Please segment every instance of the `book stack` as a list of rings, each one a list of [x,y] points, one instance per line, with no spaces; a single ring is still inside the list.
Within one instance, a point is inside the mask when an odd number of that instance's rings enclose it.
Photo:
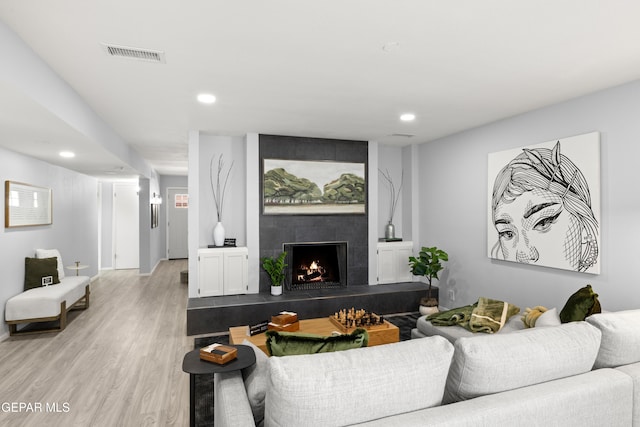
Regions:
[[[200,359],[215,363],[221,365],[233,360],[237,357],[237,349],[233,347],[216,343],[200,349]]]
[[[271,321],[268,325],[268,329],[271,330],[293,332],[299,330],[299,323],[297,313],[284,311],[277,315],[271,317]]]

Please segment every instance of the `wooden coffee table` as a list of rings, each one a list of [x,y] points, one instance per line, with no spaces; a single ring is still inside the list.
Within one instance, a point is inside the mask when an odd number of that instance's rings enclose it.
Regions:
[[[327,317],[317,318],[304,320],[300,320],[300,329],[296,332],[309,333],[324,336],[329,336],[335,331],[340,332],[336,326]],[[266,354],[268,354],[266,346],[266,338],[265,333],[258,334],[253,336],[248,336],[248,326],[229,327],[229,342],[233,345],[241,344],[246,339],[261,349]],[[369,339],[368,346],[373,346],[392,343],[399,342],[399,328],[391,323],[385,320],[386,328],[369,330]]]

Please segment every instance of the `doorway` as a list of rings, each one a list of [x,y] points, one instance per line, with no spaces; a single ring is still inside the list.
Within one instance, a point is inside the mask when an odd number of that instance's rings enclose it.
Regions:
[[[167,188],[167,259],[181,259],[188,258],[188,207],[189,201],[187,188],[176,188]]]

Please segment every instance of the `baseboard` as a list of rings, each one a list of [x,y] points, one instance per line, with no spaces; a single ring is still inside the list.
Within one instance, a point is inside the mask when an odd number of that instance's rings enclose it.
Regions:
[[[10,337],[9,333],[7,332],[6,332],[1,335],[0,336],[0,342],[4,341]]]

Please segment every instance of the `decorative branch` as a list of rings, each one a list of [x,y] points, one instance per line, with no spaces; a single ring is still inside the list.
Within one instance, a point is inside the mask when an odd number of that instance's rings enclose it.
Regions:
[[[210,160],[210,182],[215,204],[218,222],[221,222],[225,196],[229,177],[234,164],[233,160],[224,178],[224,182],[221,182],[221,177],[223,174],[225,165],[222,154],[219,156],[218,161],[215,186],[214,183],[214,177],[213,166],[215,157],[215,153]]]
[[[403,186],[404,178],[404,170],[402,170],[401,181],[399,188],[396,190],[395,185],[393,181],[390,173],[388,169],[384,171],[379,169],[379,171],[382,175],[384,179],[388,182],[389,186],[390,194],[390,201],[391,201],[389,213],[389,223],[392,223],[395,212],[401,191]]]

